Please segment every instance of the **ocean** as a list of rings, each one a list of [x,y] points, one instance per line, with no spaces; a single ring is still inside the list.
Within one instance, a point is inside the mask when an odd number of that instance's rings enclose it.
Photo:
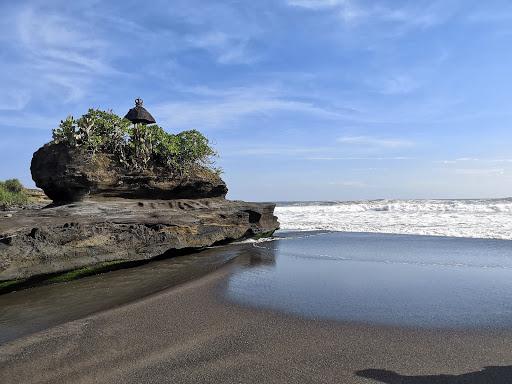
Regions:
[[[321,230],[350,232],[405,234],[495,239],[512,240],[512,198],[500,199],[465,199],[443,200],[377,200],[355,201],[311,202],[288,202],[278,203],[275,213],[279,217],[282,230],[298,230],[302,231]]]

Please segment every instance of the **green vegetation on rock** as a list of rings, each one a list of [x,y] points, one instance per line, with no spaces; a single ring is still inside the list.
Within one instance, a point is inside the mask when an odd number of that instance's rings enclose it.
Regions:
[[[10,179],[5,181],[0,181],[0,205],[6,206],[21,205],[28,203],[29,197],[20,181],[16,179]]]
[[[116,260],[112,261],[108,261],[67,271],[54,273],[45,275],[38,275],[28,278],[3,281],[0,282],[0,294],[2,294],[18,290],[44,285],[67,282],[98,274],[114,271],[120,269],[132,267],[147,263],[147,260],[141,261],[135,261]]]
[[[82,148],[94,154],[99,153],[107,154],[127,169],[137,171],[153,168],[165,168],[180,175],[185,174],[195,166],[200,166],[217,173],[221,171],[213,166],[213,159],[216,155],[207,138],[196,130],[190,130],[175,134],[168,133],[162,128],[155,124],[149,125],[137,124],[133,125],[127,120],[122,118],[110,111],[104,111],[96,109],[90,109],[87,113],[76,120],[71,116],[61,122],[58,128],[53,130],[53,143],[64,143],[74,148]]]

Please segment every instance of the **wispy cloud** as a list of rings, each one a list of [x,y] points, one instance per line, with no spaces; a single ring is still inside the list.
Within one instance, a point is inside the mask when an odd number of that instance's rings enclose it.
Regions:
[[[403,27],[428,27],[439,23],[445,20],[450,14],[446,12],[446,6],[441,2],[433,2],[428,6],[415,6],[414,4],[400,7],[387,7],[379,3],[365,3],[355,0],[287,0],[287,4],[294,7],[298,7],[315,11],[328,11],[338,17],[346,24],[356,24],[370,22],[374,23],[379,22],[399,25]]]
[[[205,128],[227,127],[228,125],[250,116],[255,117],[260,116],[267,117],[280,112],[293,112],[328,120],[337,120],[349,117],[351,113],[346,110],[338,109],[331,109],[327,107],[317,105],[312,101],[296,99],[277,88],[251,87],[216,91],[208,88],[191,89],[202,97],[196,97],[193,101],[167,102],[156,105],[153,109],[163,122],[175,127],[187,128],[199,126]]]
[[[4,24],[1,32],[10,36],[3,47],[13,50],[13,56],[3,64],[16,76],[6,79],[3,92],[8,94],[16,109],[22,109],[36,93],[39,97],[57,93],[61,97],[59,101],[76,101],[85,95],[85,91],[97,77],[111,75],[117,72],[106,60],[106,54],[109,46],[106,40],[99,38],[86,20],[68,17],[65,13],[49,10],[39,5],[26,5],[10,10],[10,14],[3,16],[11,18],[11,22]],[[17,64],[11,63],[17,57],[19,61]]]
[[[400,156],[392,157],[347,157],[325,156],[321,156],[317,157],[308,157],[304,160],[321,161],[394,161],[413,160],[413,157],[404,157]]]
[[[80,21],[52,13],[45,13],[40,9],[28,6],[19,13],[17,20],[18,36],[24,48],[39,65],[48,65],[53,64],[58,65],[60,69],[73,70],[77,72],[94,72],[103,73],[114,70],[101,57],[103,52],[108,48],[108,43],[91,33],[91,28]]]
[[[0,110],[9,111],[17,111],[21,110],[26,106],[30,99],[30,95],[27,90],[11,89],[6,92],[5,90],[0,93]]]
[[[346,0],[287,0],[287,4],[292,6],[305,8],[314,10],[318,10],[329,9],[345,5],[350,2]]]
[[[356,23],[362,19],[368,17],[368,10],[361,7],[351,0],[287,0],[287,4],[294,7],[302,8],[314,11],[328,11],[335,14],[339,18],[346,24]]]
[[[401,95],[410,93],[415,90],[419,88],[420,82],[416,79],[410,76],[405,75],[401,74],[402,75],[394,75],[382,78],[376,81],[373,78],[370,85],[378,90],[378,92],[388,95]]]
[[[434,163],[439,163],[448,165],[449,164],[467,163],[471,162],[478,163],[512,163],[512,158],[478,158],[466,157],[462,157],[460,158],[444,160],[435,160]]]
[[[268,146],[256,147],[251,147],[241,148],[233,150],[228,149],[223,152],[223,156],[274,156],[272,155],[281,156],[297,156],[306,154],[311,153],[320,153],[333,149],[329,147],[302,147],[296,146],[292,147],[280,146]]]
[[[463,168],[459,169],[454,169],[454,173],[461,175],[479,176],[494,175],[504,175],[505,173],[505,169],[501,168]]]
[[[369,186],[365,183],[366,182],[349,180],[350,181],[340,181],[330,182],[329,185],[339,186],[353,188],[362,188],[367,187]]]
[[[257,58],[254,54],[249,52],[248,45],[250,40],[248,36],[235,36],[219,31],[215,31],[200,35],[195,35],[187,37],[187,41],[190,46],[207,50],[215,56],[218,63],[223,64],[246,64],[251,63],[257,60]]]
[[[396,148],[411,147],[415,143],[409,140],[394,138],[383,138],[367,136],[345,136],[337,139],[337,142],[342,144],[362,146],[380,147],[385,148]]]

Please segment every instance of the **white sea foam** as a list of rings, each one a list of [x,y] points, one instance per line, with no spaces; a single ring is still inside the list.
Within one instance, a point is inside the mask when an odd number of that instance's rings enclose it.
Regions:
[[[330,202],[310,202],[280,203],[276,208],[276,214],[279,218],[283,230],[326,230],[350,232],[366,232],[408,234],[500,239],[512,239],[512,198],[502,199],[445,200],[385,200]]]

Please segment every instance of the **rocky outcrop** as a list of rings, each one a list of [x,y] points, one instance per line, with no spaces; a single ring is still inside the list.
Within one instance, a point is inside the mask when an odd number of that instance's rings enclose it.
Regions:
[[[229,201],[219,197],[202,199],[152,200],[107,199],[100,201],[87,201],[35,210],[25,210],[17,212],[11,217],[0,217],[0,281],[27,278],[32,276],[69,270],[106,261],[129,261],[150,259],[170,251],[204,247],[245,238],[272,234],[279,226],[277,219],[273,214],[274,204]]]
[[[230,201],[224,198],[227,192],[227,186],[215,172],[199,166],[190,169],[186,176],[176,176],[166,169],[151,167],[147,170],[131,173],[106,153],[92,154],[82,149],[62,144],[50,143],[39,149],[33,156],[31,170],[34,181],[55,204],[42,209],[26,209],[0,216],[0,282],[56,273],[113,262],[136,262],[187,250],[193,250],[246,238],[271,235],[279,226],[273,204]]]
[[[137,199],[179,199],[183,198],[192,199],[216,197],[224,197],[228,190],[223,180],[213,172],[201,167],[197,167],[184,176],[176,176],[163,169],[151,169],[143,171],[130,173],[111,159],[108,155],[100,153],[93,155],[79,148],[71,148],[64,144],[49,143],[42,147],[34,154],[31,165],[32,177],[38,187],[42,189],[49,198],[56,202],[71,202],[80,201],[85,197],[115,197]]]

